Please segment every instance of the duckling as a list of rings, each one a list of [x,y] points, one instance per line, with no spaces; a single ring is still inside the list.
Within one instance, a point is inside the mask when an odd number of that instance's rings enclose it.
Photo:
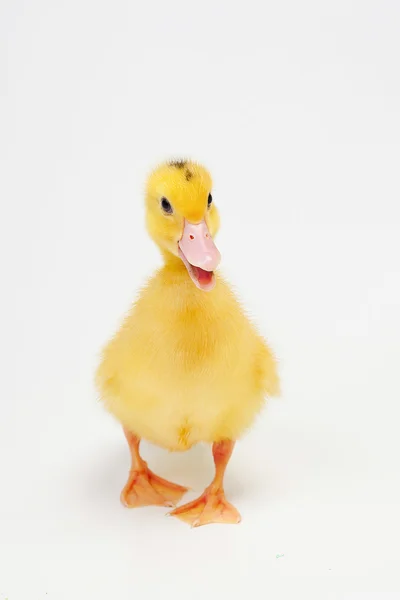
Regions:
[[[164,163],[153,170],[148,178],[145,197],[147,230],[160,249],[165,264],[149,281],[123,322],[122,326],[104,349],[97,372],[97,384],[103,404],[121,423],[129,446],[132,462],[127,482],[121,493],[121,502],[129,508],[152,505],[175,507],[189,489],[164,479],[152,472],[140,453],[140,443],[143,439],[170,451],[185,451],[202,441],[211,445],[215,468],[214,479],[199,498],[173,510],[170,514],[195,527],[211,523],[238,523],[241,518],[236,508],[226,500],[223,483],[225,472],[236,442],[251,425],[264,403],[265,397],[279,394],[279,382],[275,358],[253,324],[248,320],[228,284],[216,271],[220,261],[220,254],[214,242],[219,226],[219,214],[212,196],[212,179],[205,167],[192,161],[181,160]]]

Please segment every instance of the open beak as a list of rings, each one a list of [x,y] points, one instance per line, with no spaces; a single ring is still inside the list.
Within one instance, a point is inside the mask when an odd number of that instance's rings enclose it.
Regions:
[[[184,228],[182,236],[178,243],[179,251],[179,255],[183,261],[187,269],[192,280],[198,288],[204,291],[210,291],[215,286],[215,278],[214,271],[217,267],[220,261],[220,254],[214,243],[204,220],[197,224],[191,223],[185,220]]]

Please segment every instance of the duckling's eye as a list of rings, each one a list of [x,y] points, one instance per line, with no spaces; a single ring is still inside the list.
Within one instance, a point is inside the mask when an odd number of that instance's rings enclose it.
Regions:
[[[161,200],[161,206],[164,212],[168,214],[172,214],[173,213],[173,209],[172,206],[168,200],[164,197]]]
[[[208,206],[209,208],[212,203],[213,199],[211,194],[209,194],[208,199]]]

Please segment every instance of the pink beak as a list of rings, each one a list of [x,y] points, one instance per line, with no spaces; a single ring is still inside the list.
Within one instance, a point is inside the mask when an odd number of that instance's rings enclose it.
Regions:
[[[209,291],[215,286],[215,277],[213,272],[217,267],[221,258],[220,254],[212,239],[207,226],[203,219],[199,224],[195,224],[185,221],[182,237],[179,243],[179,253],[188,270],[191,277],[196,286],[204,291]]]

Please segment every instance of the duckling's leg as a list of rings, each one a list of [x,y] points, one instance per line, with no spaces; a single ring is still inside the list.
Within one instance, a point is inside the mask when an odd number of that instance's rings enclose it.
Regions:
[[[235,524],[240,522],[241,518],[239,512],[226,500],[223,485],[223,479],[227,465],[233,451],[235,442],[229,441],[224,441],[213,444],[213,455],[216,469],[215,476],[211,484],[199,498],[172,511],[169,515],[174,516],[188,523],[193,527],[213,523],[226,523]]]
[[[150,505],[169,506],[175,506],[188,490],[188,488],[170,482],[157,476],[147,467],[147,463],[141,457],[139,451],[140,439],[124,428],[124,432],[128,442],[131,454],[132,464],[128,480],[121,493],[121,502],[127,507],[131,508]]]

